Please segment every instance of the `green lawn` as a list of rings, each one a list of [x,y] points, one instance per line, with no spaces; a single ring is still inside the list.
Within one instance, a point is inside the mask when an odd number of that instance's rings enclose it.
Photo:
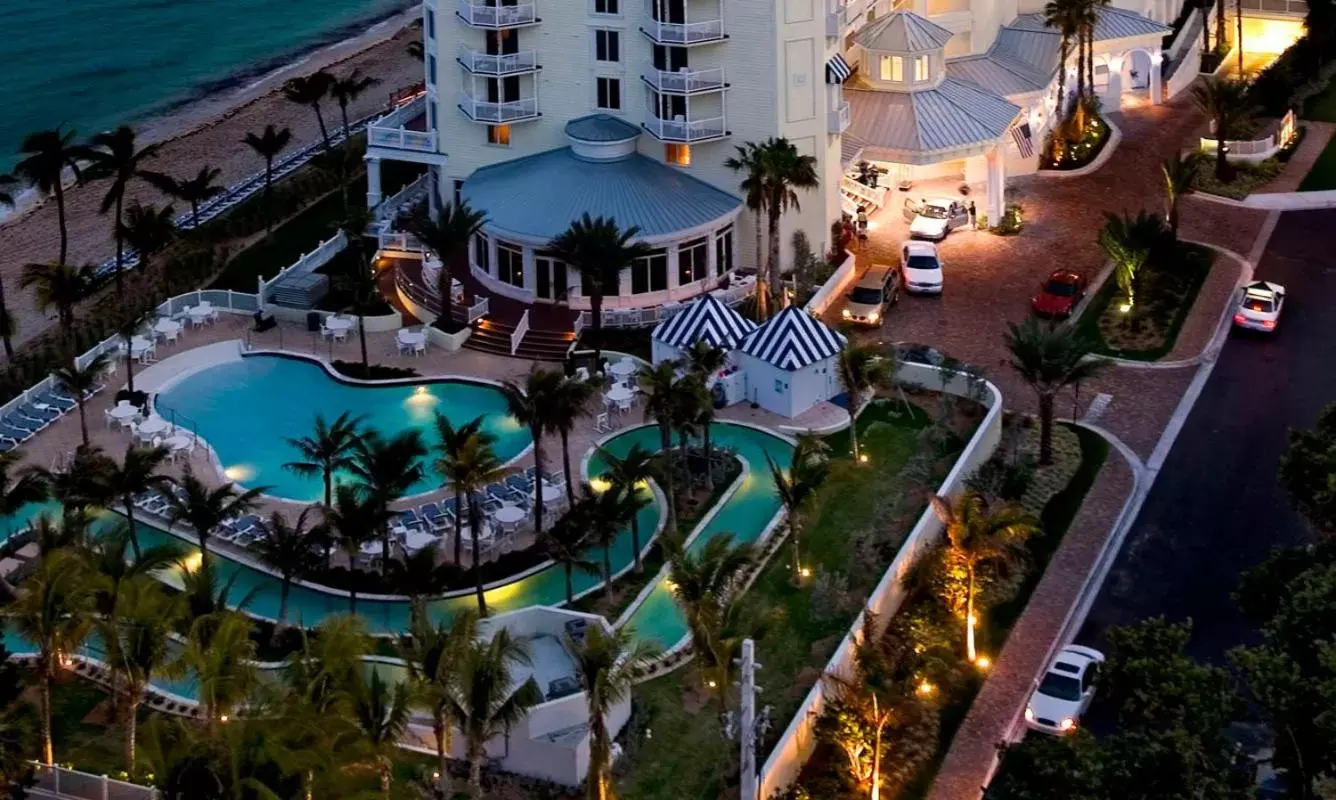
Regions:
[[[1313,165],[1309,172],[1299,186],[1299,191],[1315,191],[1336,189],[1336,137],[1332,137]],[[1330,85],[1324,95],[1333,95],[1330,100],[1332,119],[1336,121],[1336,93]]]
[[[918,434],[925,424],[922,413],[895,418],[882,406],[873,406],[860,418],[861,442],[870,464],[858,468],[846,456],[833,461],[830,476],[813,506],[802,537],[803,561],[813,566],[816,576],[845,575],[850,602],[833,615],[814,605],[815,587],[794,588],[790,583],[791,546],[787,543],[775,554],[742,601],[747,614],[779,609],[783,615],[757,643],[757,661],[764,665],[759,681],[764,688],[759,704],[773,706],[770,744],[778,738],[856,616],[866,595],[880,578],[921,509],[919,504],[901,520],[892,512],[903,486],[898,476],[916,448]],[[725,786],[723,776],[736,774],[736,747],[722,740],[714,708],[701,708],[688,692],[692,671],[689,666],[636,687],[637,711],[627,738],[626,776],[621,779],[623,797],[641,799],[715,798]],[[875,539],[880,546],[858,545],[860,539]],[[833,453],[841,454],[840,443],[832,443]]]

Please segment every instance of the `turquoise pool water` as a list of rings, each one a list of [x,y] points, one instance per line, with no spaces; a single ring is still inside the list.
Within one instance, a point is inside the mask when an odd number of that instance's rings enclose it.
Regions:
[[[527,430],[506,413],[503,396],[492,386],[459,381],[371,387],[346,384],[333,379],[318,365],[302,360],[271,356],[253,356],[208,368],[183,379],[157,395],[154,408],[164,417],[194,428],[213,447],[231,479],[249,488],[265,486],[268,494],[306,502],[319,501],[323,492],[320,477],[302,477],[282,468],[298,456],[285,440],[310,435],[317,413],[331,421],[343,411],[362,416],[364,425],[388,437],[407,429],[419,430],[429,447],[437,442],[433,421],[438,411],[458,426],[482,415],[485,430],[496,437],[495,450],[503,462],[516,457],[532,442]],[[439,488],[441,480],[430,468],[410,493],[420,493]]]

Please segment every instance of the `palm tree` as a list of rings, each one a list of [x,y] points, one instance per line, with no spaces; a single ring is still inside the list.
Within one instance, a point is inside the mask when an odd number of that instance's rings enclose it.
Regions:
[[[1065,117],[1064,97],[1066,85],[1067,64],[1069,59],[1072,40],[1079,36],[1078,11],[1079,0],[1050,0],[1043,8],[1044,22],[1047,27],[1058,31],[1061,35],[1060,54],[1056,108],[1060,120]]]
[[[321,110],[320,103],[328,97],[335,80],[333,76],[322,69],[308,76],[298,76],[286,81],[282,88],[285,98],[297,105],[310,106],[315,114],[326,151],[332,147]]]
[[[361,546],[375,538],[386,519],[381,513],[379,505],[374,498],[369,497],[356,486],[349,484],[341,484],[336,487],[333,504],[323,510],[325,524],[348,556],[350,569],[354,569]],[[349,582],[349,614],[356,614],[356,582],[355,578]]]
[[[275,511],[261,525],[266,534],[253,541],[251,548],[264,562],[280,573],[280,603],[276,629],[281,630],[286,626],[288,602],[292,581],[310,570],[313,559],[312,545],[310,538],[309,516],[314,507],[306,506],[299,514],[294,524],[290,524],[282,513]]]
[[[68,243],[63,182],[63,173],[66,167],[70,168],[77,180],[83,180],[78,161],[89,156],[88,148],[74,143],[78,135],[73,130],[66,132],[59,125],[56,129],[33,132],[24,137],[18,152],[25,157],[15,165],[14,174],[44,195],[53,195],[56,202],[60,240],[58,263],[67,262]]]
[[[225,723],[239,705],[245,701],[259,684],[259,674],[255,663],[256,645],[251,635],[252,624],[248,617],[238,611],[223,610],[194,619],[177,661],[169,664],[164,672],[164,677],[179,678],[188,675],[193,678],[198,700],[204,712],[210,734],[216,734],[218,723]]]
[[[607,721],[613,707],[627,700],[636,677],[658,653],[658,648],[652,643],[644,640],[636,641],[633,630],[625,627],[609,634],[600,623],[587,626],[582,642],[567,640],[567,647],[574,659],[578,677],[585,692],[589,711],[590,748],[586,785],[588,800],[609,800],[612,796],[611,756],[612,739]]]
[[[262,134],[247,133],[241,142],[248,146],[265,161],[265,179],[264,198],[266,221],[266,234],[272,230],[272,212],[271,195],[274,159],[291,143],[292,134],[289,128],[278,130],[271,124],[266,126]]]
[[[690,372],[699,376],[703,379],[707,379],[723,369],[727,362],[729,350],[714,345],[705,339],[699,339],[684,351],[682,362]]]
[[[587,506],[586,519],[587,533],[590,543],[599,547],[602,552],[602,578],[606,587],[610,590],[612,581],[611,548],[619,536],[623,526],[629,522],[629,518],[645,506],[637,495],[611,490],[595,492],[586,483],[582,488],[583,497],[580,502]]]
[[[1150,257],[1152,249],[1162,230],[1162,224],[1159,218],[1142,211],[1136,219],[1127,214],[1119,215],[1105,212],[1106,223],[1098,235],[1099,245],[1107,257],[1114,263],[1116,280],[1124,299],[1123,311],[1128,311],[1135,305],[1137,281],[1141,270]]]
[[[574,504],[559,516],[554,523],[538,535],[538,544],[546,556],[563,569],[565,578],[565,594],[567,606],[574,602],[573,573],[577,569],[586,574],[598,575],[597,565],[585,556],[589,543],[589,532],[587,522],[588,505]]]
[[[358,682],[353,693],[352,716],[360,736],[360,743],[379,776],[383,796],[389,798],[393,774],[392,756],[398,752],[399,740],[407,730],[411,715],[410,700],[410,687],[408,683],[396,683],[392,688],[382,680],[378,670],[373,667],[368,683]]]
[[[438,254],[441,262],[441,268],[437,277],[437,293],[441,303],[440,314],[435,323],[436,327],[448,331],[453,330],[453,274],[456,269],[467,269],[467,256],[469,243],[485,226],[487,218],[485,213],[474,209],[465,201],[445,204],[434,219],[425,208],[416,215],[411,225],[414,234],[429,248]]]
[[[542,700],[542,692],[531,677],[518,687],[512,689],[513,678],[512,667],[530,664],[526,643],[512,638],[508,630],[502,628],[488,641],[472,641],[465,650],[459,664],[458,679],[449,691],[449,712],[460,728],[465,739],[469,770],[470,794],[477,800],[482,800],[481,769],[486,756],[486,745],[491,739],[505,734],[524,717],[528,709]]]
[[[355,68],[342,78],[335,78],[328,83],[328,94],[336,100],[340,110],[345,144],[350,139],[348,112],[348,106],[368,89],[380,83],[378,79],[362,74],[359,68]]]
[[[753,142],[747,142],[743,145],[735,146],[736,155],[725,160],[725,166],[735,172],[744,173],[740,186],[747,208],[753,213],[755,224],[755,249],[758,277],[755,296],[757,315],[762,320],[768,319],[770,313],[769,304],[769,284],[765,277],[762,217],[766,210],[767,195],[764,190],[764,166],[762,162],[760,146]]]
[[[92,583],[82,560],[76,553],[56,550],[39,561],[34,572],[25,580],[18,599],[3,611],[14,625],[14,630],[36,648],[34,671],[39,683],[42,746],[41,757],[44,764],[53,765],[51,684],[65,665],[65,659],[75,654],[83,644],[91,628]]]
[[[476,496],[484,487],[503,478],[506,472],[502,463],[493,450],[490,437],[480,433],[470,438],[461,451],[456,466],[459,470],[454,478],[464,495],[466,508],[456,508],[456,519],[468,510],[472,549],[472,569],[475,580],[475,594],[480,616],[487,617],[487,609],[483,587],[479,538],[483,522]],[[541,491],[535,501],[541,504]]]
[[[392,564],[392,581],[397,591],[407,596],[412,615],[424,615],[428,598],[440,594],[450,585],[455,569],[454,565],[441,562],[439,547],[433,544],[420,550],[406,554],[402,561],[395,560]]]
[[[323,482],[323,504],[327,509],[332,505],[333,497],[334,477],[337,472],[347,470],[353,463],[356,443],[361,435],[360,429],[364,418],[344,411],[329,424],[322,414],[316,413],[313,434],[297,438],[286,438],[285,442],[298,452],[299,460],[285,463],[283,468],[303,477],[320,476]]]
[[[436,427],[438,435],[437,458],[434,463],[434,469],[443,479],[447,486],[453,486],[455,503],[454,564],[460,564],[462,556],[462,502],[464,494],[460,480],[474,471],[473,465],[465,461],[465,454],[470,458],[477,456],[478,449],[468,444],[476,437],[481,437],[484,443],[490,447],[496,441],[492,435],[481,430],[484,418],[480,416],[457,428],[445,415],[438,412],[436,416]]]
[[[168,247],[176,237],[175,208],[169,204],[162,208],[133,202],[125,211],[125,222],[119,229],[124,240],[138,252],[139,260],[138,265],[141,271],[147,273],[151,259]],[[164,268],[162,279],[162,290],[165,295],[170,295],[169,275]]]
[[[1255,110],[1247,94],[1247,86],[1244,82],[1220,78],[1207,78],[1192,87],[1193,102],[1199,110],[1211,119],[1214,128],[1213,133],[1217,141],[1215,174],[1217,179],[1223,183],[1232,182],[1235,172],[1228,160],[1226,142],[1246,120],[1251,118]],[[1222,7],[1225,0],[1217,0],[1218,5]]]
[[[1039,532],[1039,523],[1018,504],[1008,504],[992,509],[980,493],[966,490],[954,503],[938,495],[931,497],[932,508],[945,527],[949,556],[965,573],[966,584],[964,601],[966,658],[972,662],[976,659],[975,632],[977,621],[975,610],[977,570],[984,563],[1010,562],[1020,557],[1020,547],[1029,536]]]
[[[857,425],[857,411],[861,406],[865,393],[884,387],[890,383],[894,370],[894,363],[875,342],[862,344],[848,344],[838,354],[836,366],[837,377],[849,398],[852,419],[849,429],[852,455],[856,464],[861,462]]]
[[[108,469],[100,473],[99,480],[108,496],[120,502],[130,533],[130,542],[137,558],[143,555],[137,536],[134,499],[140,493],[169,485],[173,480],[160,471],[170,456],[170,451],[164,447],[144,447],[131,444],[126,449],[122,461],[118,464],[112,459]]]
[[[130,558],[131,536],[128,524],[120,522],[84,547],[87,565],[93,569],[94,593],[94,610],[100,617],[113,621],[118,614],[123,592],[130,583],[141,578],[151,578],[154,573],[180,563],[182,552],[173,544],[164,544],[148,548]]]
[[[195,475],[191,466],[187,465],[177,483],[177,491],[166,493],[165,498],[169,506],[167,517],[170,525],[183,523],[194,531],[202,559],[199,571],[208,574],[211,570],[208,554],[208,540],[224,521],[241,516],[251,510],[267,487],[258,487],[240,492],[232,481],[212,489]]]
[[[679,536],[666,537],[664,542],[673,596],[686,621],[691,641],[707,686],[714,691],[722,707],[726,701],[736,630],[735,594],[746,573],[755,562],[755,551],[749,543],[734,545],[731,533],[711,538],[703,548],[685,549]]]
[[[668,530],[675,530],[677,525],[675,479],[672,463],[672,429],[674,414],[678,404],[676,398],[678,391],[676,373],[679,363],[670,359],[651,367],[643,367],[638,376],[638,382],[644,396],[644,413],[646,421],[653,419],[659,427],[661,452],[666,467],[663,471],[668,504]]]
[[[90,179],[108,178],[111,182],[99,208],[99,213],[105,214],[114,209],[113,227],[116,241],[116,290],[119,294],[123,287],[123,253],[125,237],[122,209],[127,189],[132,179],[145,176],[144,163],[157,155],[160,144],[150,144],[137,150],[135,130],[123,124],[112,131],[96,134],[90,141],[91,148],[88,153],[92,158],[93,164],[86,175]]]
[[[199,213],[200,205],[222,194],[226,190],[215,183],[221,174],[221,169],[205,166],[200,168],[194,177],[180,180],[158,172],[145,172],[141,174],[144,179],[164,194],[188,204],[191,209],[191,229],[198,229],[200,225]]]
[[[544,433],[553,431],[554,412],[565,378],[560,371],[538,367],[535,363],[522,383],[508,380],[502,384],[501,391],[504,397],[509,415],[522,425],[528,427],[533,441],[533,454],[537,475],[541,477],[544,473],[541,440]],[[542,532],[543,505],[539,490],[534,505],[535,533]]]
[[[606,476],[610,483],[612,490],[620,492],[628,497],[636,497],[643,507],[653,500],[648,487],[649,481],[654,478],[656,473],[653,454],[638,444],[634,444],[620,459],[602,447],[598,448],[599,453],[608,466]],[[634,567],[636,574],[641,574],[643,570],[638,520],[638,513],[631,513],[630,520],[632,539]]]
[[[116,335],[120,336],[122,341],[123,358],[127,374],[127,391],[133,394],[135,390],[134,383],[134,357],[132,344],[133,340],[144,326],[156,317],[155,309],[130,308],[127,312],[114,327]]]
[[[0,455],[0,517],[11,517],[18,513],[25,505],[44,502],[49,496],[49,484],[46,478],[41,472],[29,469],[16,469],[22,464],[22,452],[17,450],[11,450]]]
[[[86,399],[91,396],[107,368],[108,360],[106,354],[98,354],[81,368],[76,359],[51,373],[56,383],[75,399],[79,413],[82,443],[82,448],[88,448],[90,444],[86,414]]]
[[[1039,466],[1046,466],[1052,463],[1052,430],[1054,411],[1054,399],[1057,393],[1066,387],[1093,377],[1109,364],[1107,360],[1090,358],[1091,348],[1071,327],[1051,328],[1041,325],[1032,317],[1020,325],[1008,323],[1009,331],[1004,338],[1011,355],[1010,364],[1037,394],[1039,403],[1040,431]]]
[[[1165,181],[1166,201],[1166,216],[1169,227],[1175,239],[1177,238],[1179,223],[1180,200],[1182,196],[1191,190],[1198,168],[1198,157],[1196,153],[1180,153],[1164,160],[1161,170]]]
[[[582,293],[589,297],[594,343],[594,364],[600,363],[602,339],[602,308],[605,294],[618,296],[621,272],[632,266],[637,259],[647,257],[652,253],[652,247],[641,241],[635,241],[640,232],[638,227],[633,226],[623,231],[612,217],[593,218],[586,212],[579,220],[572,221],[568,229],[549,242],[548,247],[558,260],[575,269],[582,277]]]
[[[819,183],[814,156],[801,154],[795,144],[784,138],[772,138],[759,145],[757,154],[761,167],[761,190],[765,195],[765,210],[767,214],[769,250],[768,278],[771,297],[778,297],[782,290],[780,256],[780,220],[788,209],[800,210],[797,189],[815,189]]]
[[[391,515],[389,505],[402,497],[424,476],[425,469],[420,460],[427,454],[418,430],[408,429],[387,440],[373,430],[367,431],[354,443],[352,463],[348,467],[349,474],[360,484],[368,498],[373,502],[382,521],[380,531],[383,543],[382,562],[382,574],[387,574],[391,548],[390,528],[388,522]]]
[[[179,596],[172,596],[163,591],[161,584],[149,577],[126,582],[120,595],[114,624],[99,626],[101,637],[109,652],[115,656],[111,666],[124,695],[123,717],[125,724],[124,756],[126,773],[136,774],[136,733],[137,713],[144,693],[152,681],[169,661],[172,654],[172,637],[184,610]]]
[[[711,434],[715,418],[714,399],[706,384],[705,379],[697,375],[692,375],[687,382],[689,392],[682,408],[686,423],[695,429],[701,437],[708,486],[712,491],[714,485],[713,454]]]
[[[793,543],[793,580],[795,585],[801,585],[805,577],[800,554],[801,527],[802,517],[807,505],[825,480],[828,470],[828,463],[823,460],[811,461],[801,457],[796,449],[789,468],[786,472],[778,466],[767,453],[766,460],[780,498],[786,510],[786,519]]]
[[[415,615],[409,637],[399,654],[405,660],[420,703],[426,706],[431,716],[438,760],[439,789],[449,797],[450,774],[448,760],[455,721],[452,717],[451,693],[460,678],[460,662],[477,635],[477,616],[469,609],[461,609],[455,613],[449,627],[443,623],[433,627],[425,613]]]
[[[372,219],[371,211],[363,206],[347,209],[346,215],[340,226],[355,257],[349,261],[347,272],[340,278],[352,296],[353,311],[357,318],[363,377],[367,376],[370,370],[366,336],[365,315],[372,302],[380,297],[375,273],[367,257],[366,249],[361,244]]]
[[[23,268],[19,286],[24,289],[32,289],[38,310],[44,312],[52,308],[56,310],[59,323],[62,329],[67,347],[73,347],[73,327],[75,319],[74,308],[87,295],[91,272],[88,268],[76,268],[60,262],[26,264]]]
[[[575,500],[573,484],[577,476],[572,470],[569,451],[569,437],[579,419],[583,416],[590,401],[596,395],[596,390],[590,382],[566,377],[557,385],[549,411],[551,430],[555,430],[560,437],[568,503],[573,504]]]

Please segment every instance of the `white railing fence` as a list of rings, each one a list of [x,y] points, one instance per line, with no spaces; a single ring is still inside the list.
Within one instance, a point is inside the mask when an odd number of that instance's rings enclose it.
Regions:
[[[292,264],[284,268],[273,278],[267,281],[262,277],[257,278],[258,285],[257,296],[267,300],[267,289],[289,274],[306,274],[312,272],[327,263],[336,255],[347,247],[348,243],[346,233],[340,229],[336,234],[321,243],[312,251],[303,255]]]
[[[529,310],[526,308],[519,321],[514,331],[511,335],[510,344],[510,351],[513,356],[518,349],[524,337],[528,332],[530,327],[529,316]]]
[[[1261,161],[1272,156],[1290,142],[1297,130],[1297,122],[1295,113],[1291,108],[1282,119],[1277,127],[1266,137],[1252,140],[1225,140],[1226,158],[1231,161]],[[1200,142],[1200,151],[1214,157],[1219,145],[1218,139],[1201,137]]]
[[[378,223],[392,220],[401,213],[410,210],[420,202],[426,195],[430,187],[430,172],[426,172],[405,186],[392,196],[378,204],[374,212],[374,218]]]
[[[79,800],[157,800],[159,794],[155,788],[126,782],[110,778],[104,775],[97,775],[63,767],[37,764],[35,768],[36,784],[28,790],[29,796],[47,798],[73,798]]]
[[[872,204],[879,208],[884,207],[887,187],[881,186],[875,188],[867,186],[847,176],[842,176],[840,183],[840,189],[848,194]]]
[[[378,234],[378,246],[380,250],[390,251],[400,254],[405,254],[411,257],[424,258],[426,249],[425,245],[412,233],[400,231],[389,231]]]
[[[489,313],[489,298],[486,296],[478,296],[474,305],[468,308],[466,318],[466,323],[471,324],[475,321],[484,317]]]
[[[857,275],[855,254],[846,252],[846,256],[840,265],[809,300],[805,306],[805,311],[819,318],[845,290]]]

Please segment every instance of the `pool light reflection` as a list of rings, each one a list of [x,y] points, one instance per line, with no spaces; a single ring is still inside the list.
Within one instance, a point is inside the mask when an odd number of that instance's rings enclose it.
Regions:
[[[254,477],[256,471],[252,466],[244,464],[237,464],[226,467],[223,471],[225,477],[230,481],[239,482],[248,480]]]

